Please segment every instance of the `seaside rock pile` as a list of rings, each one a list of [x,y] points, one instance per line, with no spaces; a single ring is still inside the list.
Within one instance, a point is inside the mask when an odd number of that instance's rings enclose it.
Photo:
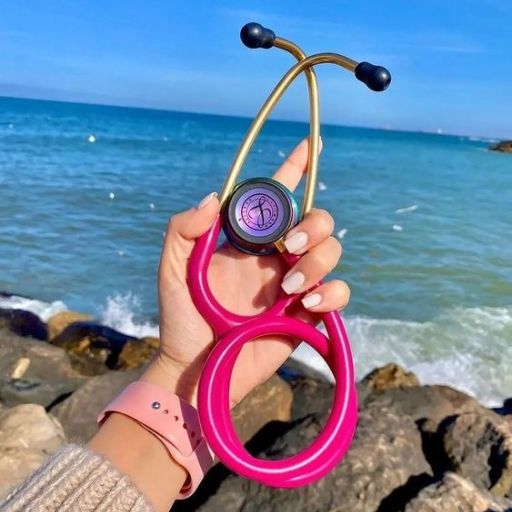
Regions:
[[[359,383],[360,419],[354,442],[343,462],[326,478],[308,487],[292,490],[271,489],[238,477],[219,464],[210,471],[194,496],[175,504],[172,512],[261,512],[438,512],[512,512],[512,408],[506,407],[497,412],[484,407],[471,397],[447,386],[422,386],[415,375],[393,363],[372,372]],[[89,316],[68,312],[45,323],[25,312],[2,310],[0,321],[0,497],[34,470],[43,460],[66,442],[84,442],[94,434],[96,415],[123,387],[141,374],[157,347],[158,340],[134,338],[97,324]],[[236,427],[247,447],[256,457],[273,458],[288,457],[311,443],[325,423],[331,403],[332,386],[317,373],[295,361],[290,361],[276,375],[246,398],[233,412]],[[30,337],[32,327],[37,336]]]
[[[489,149],[495,151],[508,153],[512,153],[512,140],[505,140],[507,141],[502,141],[496,144],[492,145]]]

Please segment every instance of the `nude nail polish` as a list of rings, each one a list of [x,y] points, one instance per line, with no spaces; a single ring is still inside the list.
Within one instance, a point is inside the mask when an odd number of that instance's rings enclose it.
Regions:
[[[294,293],[304,284],[305,280],[305,276],[300,272],[294,272],[284,279],[281,285],[283,290],[289,295]]]
[[[307,234],[304,232],[296,232],[284,240],[284,244],[287,250],[292,254],[298,254],[305,248],[307,244],[308,238]]]
[[[304,307],[307,309],[317,306],[321,303],[322,298],[320,294],[316,293],[315,293],[307,295],[301,301]]]
[[[217,192],[212,192],[202,199],[198,205],[197,204],[197,209],[201,209],[207,205],[212,199],[218,195]]]

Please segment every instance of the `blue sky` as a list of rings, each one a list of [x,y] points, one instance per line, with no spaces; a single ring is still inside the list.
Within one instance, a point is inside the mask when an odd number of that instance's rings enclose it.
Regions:
[[[431,131],[441,128],[446,132],[476,135],[512,137],[512,57],[511,0],[321,0],[299,0],[238,2],[183,0],[107,0],[18,0],[3,3],[0,15],[0,95],[42,98],[252,116],[279,77],[292,63],[290,56],[278,50],[248,50],[239,43],[238,31],[246,21],[261,21],[284,37],[294,40],[308,52],[335,51],[357,59],[386,65],[393,74],[393,84],[385,94],[372,93],[335,67],[318,67],[322,100],[322,119],[329,123]],[[305,86],[302,79],[291,90],[275,114],[275,118],[304,120],[308,117]]]

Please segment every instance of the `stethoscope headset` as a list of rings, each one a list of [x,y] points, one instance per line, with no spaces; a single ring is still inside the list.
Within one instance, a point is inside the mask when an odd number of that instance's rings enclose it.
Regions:
[[[221,214],[210,229],[196,243],[189,262],[188,285],[193,300],[198,310],[214,331],[216,341],[202,372],[198,393],[198,411],[204,435],[211,449],[226,466],[240,475],[272,487],[292,488],[311,483],[323,477],[339,463],[350,446],[357,423],[357,400],[353,361],[348,337],[339,312],[324,313],[322,317],[327,336],[311,325],[286,315],[288,308],[300,300],[301,294],[289,296],[283,292],[274,305],[260,315],[244,316],[228,311],[218,303],[208,285],[207,271],[222,228],[230,243],[243,252],[260,256],[279,251],[290,266],[298,259],[286,252],[282,241],[287,232],[312,208],[317,182],[320,127],[318,85],[313,67],[319,64],[332,63],[343,67],[374,91],[383,91],[390,85],[391,75],[385,68],[365,62],[358,63],[342,55],[334,53],[320,53],[308,56],[294,43],[275,35],[273,31],[255,23],[249,23],[241,29],[241,40],[249,48],[280,48],[295,57],[297,62],[281,79],[270,94],[252,123],[233,161],[220,195]],[[250,455],[238,438],[230,414],[230,379],[237,356],[244,343],[269,335],[287,335],[306,342],[326,360],[335,378],[334,394],[331,412],[322,431],[312,444],[299,453],[282,460],[262,460]],[[309,89],[310,123],[308,166],[304,196],[301,212],[292,193],[280,183],[268,178],[253,178],[236,184],[240,171],[261,128],[286,90],[301,73],[305,73]]]

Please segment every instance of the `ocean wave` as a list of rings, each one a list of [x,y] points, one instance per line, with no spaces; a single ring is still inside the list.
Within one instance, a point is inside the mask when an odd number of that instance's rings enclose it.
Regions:
[[[423,384],[447,384],[476,397],[488,406],[498,406],[512,394],[512,373],[510,369],[512,362],[512,306],[502,307],[454,308],[427,322],[417,322],[392,319],[379,319],[361,316],[347,316],[345,320],[356,362],[356,373],[358,380],[374,368],[390,362],[395,362],[416,373]],[[100,322],[121,332],[138,337],[149,336],[158,336],[158,326],[142,318],[140,300],[133,294],[109,296],[100,311]],[[50,303],[18,296],[0,297],[0,307],[30,310],[46,321],[54,314],[67,309],[61,300]],[[332,375],[324,360],[306,344],[301,344],[292,356],[325,375],[331,381]]]
[[[356,374],[359,379],[374,368],[394,361],[415,373],[423,384],[447,384],[476,397],[488,406],[498,406],[512,394],[512,373],[510,369],[512,362],[512,307],[454,308],[428,322],[415,322],[385,319],[378,319],[358,316],[345,318],[356,363]],[[332,380],[332,374],[323,361],[311,348],[302,344],[292,356],[322,372],[328,378]]]
[[[60,301],[55,301],[50,303],[26,297],[14,295],[8,296],[0,296],[0,308],[11,309],[19,309],[29,311],[35,314],[45,322],[50,318],[59,312],[67,310],[66,305]]]
[[[152,336],[159,337],[159,328],[150,322],[136,320],[140,314],[141,308],[140,301],[137,296],[131,294],[109,296],[104,307],[100,309],[100,323],[126,334],[138,337]]]

